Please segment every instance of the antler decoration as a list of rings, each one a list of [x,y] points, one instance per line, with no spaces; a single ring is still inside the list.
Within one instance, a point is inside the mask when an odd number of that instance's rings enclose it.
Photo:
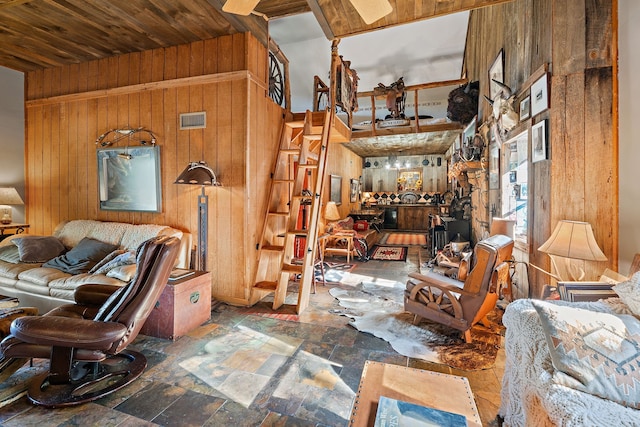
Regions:
[[[119,141],[125,138],[129,138],[129,141],[136,133],[145,133],[148,138],[138,137],[135,140],[140,142],[140,145],[146,145],[148,144],[155,145],[157,140],[155,135],[149,130],[143,128],[145,127],[140,127],[136,128],[132,128],[112,129],[105,132],[96,139],[95,144],[103,147],[107,147],[115,144]]]

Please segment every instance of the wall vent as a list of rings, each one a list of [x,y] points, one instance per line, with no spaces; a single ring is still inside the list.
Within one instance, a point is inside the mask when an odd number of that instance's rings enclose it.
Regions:
[[[206,128],[206,112],[196,112],[194,113],[188,113],[180,114],[180,130],[189,129],[195,129]]]

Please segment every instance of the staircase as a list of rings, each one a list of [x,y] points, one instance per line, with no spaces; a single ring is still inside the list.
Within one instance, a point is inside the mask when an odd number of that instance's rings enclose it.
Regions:
[[[296,310],[299,314],[308,306],[314,273],[314,264],[317,248],[317,231],[330,135],[334,116],[328,112],[314,112],[306,111],[303,121],[301,115],[295,115],[292,121],[284,123],[281,135],[280,144],[271,176],[272,181],[268,198],[268,206],[262,233],[258,247],[258,265],[251,299],[253,303],[270,293],[274,293],[273,310],[277,309],[284,304],[291,275],[300,275],[298,298]]]

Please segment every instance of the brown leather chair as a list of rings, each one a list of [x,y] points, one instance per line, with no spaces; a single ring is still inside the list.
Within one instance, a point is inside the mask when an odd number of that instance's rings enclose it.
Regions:
[[[50,371],[34,378],[28,390],[28,397],[33,403],[49,407],[56,407],[80,404],[100,398],[125,386],[141,375],[146,366],[146,358],[141,353],[125,349],[136,337],[157,301],[165,286],[178,254],[180,243],[178,238],[162,236],[151,239],[140,245],[137,252],[137,271],[130,283],[122,287],[103,285],[82,285],[75,294],[76,303],[55,309],[43,316],[26,316],[14,320],[11,325],[11,335],[0,342],[0,368],[14,364],[15,359],[50,358]]]
[[[431,272],[425,274],[411,273],[406,286],[404,302],[405,310],[414,314],[414,323],[418,324],[422,317],[462,331],[465,342],[471,342],[470,328],[478,322],[488,325],[487,315],[497,304],[499,288],[507,283],[509,275],[509,263],[514,243],[512,239],[503,235],[496,235],[479,242],[474,249],[473,264],[465,281],[461,282],[443,275]]]

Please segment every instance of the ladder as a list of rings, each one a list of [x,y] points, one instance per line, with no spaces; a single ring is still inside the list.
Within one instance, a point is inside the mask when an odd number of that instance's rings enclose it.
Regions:
[[[258,264],[251,299],[253,304],[268,294],[274,293],[273,310],[277,309],[284,304],[291,274],[300,275],[298,298],[296,312],[300,313],[307,307],[314,276],[314,266],[317,253],[317,233],[331,125],[334,118],[330,112],[313,112],[307,111],[304,116],[304,121],[298,120],[284,123],[279,146],[271,176],[271,183],[267,204],[267,210],[262,233],[258,247]]]

